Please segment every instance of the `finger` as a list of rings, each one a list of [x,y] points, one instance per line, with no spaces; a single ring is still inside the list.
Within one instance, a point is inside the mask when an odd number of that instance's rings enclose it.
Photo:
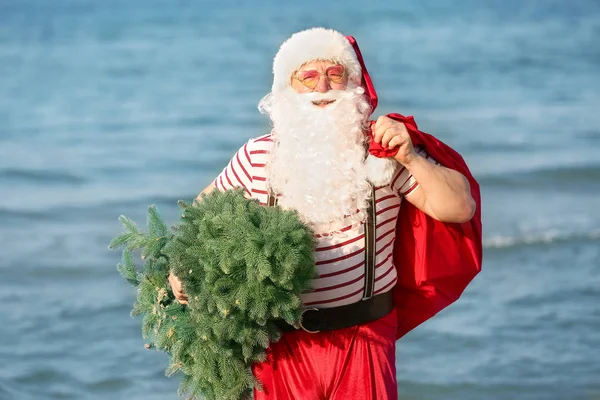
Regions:
[[[187,300],[188,298],[188,297],[187,293],[182,290],[181,290],[179,291],[178,292],[178,299],[183,300]]]
[[[168,281],[172,288],[176,289],[180,289],[182,285],[181,284],[180,280],[172,273],[171,273],[168,278]]]
[[[402,137],[400,136],[395,136],[389,141],[388,146],[389,149],[392,149],[396,147],[401,145],[404,141]]]
[[[177,293],[179,294],[175,294],[175,299],[176,297],[177,301],[183,304],[185,302],[186,304],[188,300],[188,296],[184,293]]]
[[[395,126],[388,129],[382,140],[382,144],[385,148],[390,146],[389,142],[394,138],[398,138],[400,144],[406,141],[408,137],[407,136],[401,129],[399,131],[398,127]]]
[[[389,146],[389,142],[394,138],[399,136],[398,131],[392,128],[388,128],[385,133],[382,139],[381,143],[384,148]]]
[[[382,143],[383,138],[386,132],[389,128],[387,125],[380,125],[375,129],[374,134],[374,139],[376,143]]]
[[[177,297],[183,293],[182,288],[170,282],[171,289],[174,295]]]
[[[374,140],[376,143],[380,143],[383,136],[388,127],[389,122],[388,122],[386,117],[382,116],[380,116],[374,125],[373,128],[373,132]]]
[[[377,122],[384,125],[392,121],[389,117],[382,115],[377,120]]]

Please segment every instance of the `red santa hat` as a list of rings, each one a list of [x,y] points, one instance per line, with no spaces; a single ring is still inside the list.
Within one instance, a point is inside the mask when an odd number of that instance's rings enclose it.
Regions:
[[[349,80],[358,83],[360,82],[362,69],[351,43],[340,33],[331,29],[319,28],[313,28],[296,33],[283,43],[275,57],[273,65],[274,80],[272,91],[276,92],[289,87],[292,74],[305,63],[315,60],[332,60],[344,65],[348,73]]]

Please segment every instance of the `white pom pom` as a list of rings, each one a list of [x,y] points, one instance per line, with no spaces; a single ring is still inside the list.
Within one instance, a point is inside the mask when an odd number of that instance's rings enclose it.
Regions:
[[[384,186],[390,184],[393,177],[399,164],[394,158],[379,158],[369,154],[365,162],[367,169],[367,177],[372,184],[376,186]]]

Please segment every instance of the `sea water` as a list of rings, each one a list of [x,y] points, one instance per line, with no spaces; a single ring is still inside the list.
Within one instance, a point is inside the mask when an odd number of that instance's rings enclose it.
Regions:
[[[169,224],[178,221],[177,199],[192,200],[221,170],[246,139],[270,132],[269,123],[255,108],[270,87],[272,59],[282,41],[295,31],[314,26],[332,27],[357,38],[381,100],[375,116],[391,112],[414,115],[421,128],[453,146],[464,156],[483,189],[484,268],[457,303],[397,342],[397,380],[401,399],[600,399],[600,21],[600,4],[596,1],[496,1],[344,2],[256,2],[160,0],[99,1],[83,0],[0,0],[0,399],[177,399],[178,378],[165,378],[166,355],[144,349],[139,320],[129,316],[135,293],[115,271],[120,252],[107,250],[108,241],[122,231],[116,217],[122,213],[143,224],[147,206],[155,203]]]

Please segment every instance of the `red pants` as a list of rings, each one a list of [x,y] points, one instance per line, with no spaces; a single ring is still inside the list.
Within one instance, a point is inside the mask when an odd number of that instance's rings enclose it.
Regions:
[[[254,365],[253,372],[263,385],[263,391],[254,390],[255,400],[349,400],[397,400],[397,390],[395,360],[395,348],[397,319],[395,310],[380,319],[366,324],[338,330],[313,334],[301,330],[293,332],[285,332],[280,340],[267,350],[267,361]]]

